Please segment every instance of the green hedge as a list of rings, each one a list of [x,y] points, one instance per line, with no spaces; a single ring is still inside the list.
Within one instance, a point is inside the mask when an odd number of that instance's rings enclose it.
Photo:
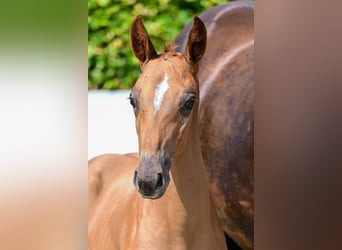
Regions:
[[[174,1],[167,0],[151,1],[146,1],[126,0],[122,1],[110,0],[88,0],[88,89],[125,89],[129,88],[133,85],[140,73],[138,62],[131,51],[129,39],[129,27],[136,16],[142,15],[145,26],[157,51],[161,52],[165,44],[173,40],[180,31],[194,16],[215,5],[227,2],[222,0],[196,1],[198,0]]]

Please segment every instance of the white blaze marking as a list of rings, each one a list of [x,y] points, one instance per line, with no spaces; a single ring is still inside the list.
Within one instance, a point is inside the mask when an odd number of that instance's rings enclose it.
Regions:
[[[159,110],[163,100],[164,95],[167,91],[169,89],[168,78],[166,72],[164,78],[162,82],[156,86],[155,90],[154,101],[154,105],[155,111],[157,111]]]

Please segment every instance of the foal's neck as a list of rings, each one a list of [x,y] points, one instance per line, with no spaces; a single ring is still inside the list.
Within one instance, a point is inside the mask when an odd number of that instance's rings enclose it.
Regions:
[[[209,193],[209,187],[207,170],[203,160],[201,152],[199,134],[198,130],[197,119],[189,129],[189,134],[187,135],[187,139],[182,153],[178,155],[174,161],[173,165],[171,169],[172,183],[179,192],[179,195],[182,196],[182,194],[197,198],[197,196],[202,197],[208,193]],[[206,191],[205,194],[201,192]]]
[[[188,128],[188,135],[185,139],[185,147],[172,163],[171,171],[171,180],[164,196],[156,200],[143,200],[143,213],[153,215],[143,220],[142,224],[154,231],[155,228],[167,230],[167,234],[163,233],[160,235],[156,232],[153,237],[154,239],[157,235],[167,243],[179,247],[176,249],[224,249],[224,238],[216,234],[219,232],[215,209],[212,204],[209,191],[209,184],[207,171],[201,154],[200,143],[197,124],[188,124],[195,125]]]
[[[198,130],[197,119],[190,124],[189,131],[182,154],[178,155],[174,161],[171,168],[171,180],[169,188],[168,186],[169,195],[173,197],[167,200],[177,205],[178,214],[181,211],[184,215],[183,221],[188,227],[198,227],[202,221],[207,226],[208,220],[211,216],[211,203],[209,189],[209,184],[207,171],[202,157]],[[193,228],[188,229],[193,230]]]

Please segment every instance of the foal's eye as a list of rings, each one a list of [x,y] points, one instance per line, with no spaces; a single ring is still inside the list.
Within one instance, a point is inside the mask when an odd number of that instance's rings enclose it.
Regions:
[[[131,107],[132,106],[135,110],[136,106],[136,99],[130,95],[128,99],[130,100]]]
[[[184,107],[189,110],[191,110],[194,104],[195,100],[196,99],[192,98],[191,99],[185,102]]]
[[[180,111],[181,114],[186,117],[187,116],[189,115],[192,109],[195,102],[195,98],[194,96],[185,101],[183,105],[181,106]]]

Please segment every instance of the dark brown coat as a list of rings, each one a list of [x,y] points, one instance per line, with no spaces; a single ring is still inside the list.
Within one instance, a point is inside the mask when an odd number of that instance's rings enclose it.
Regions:
[[[200,62],[198,75],[201,95],[200,112],[199,110],[201,146],[204,159],[209,168],[211,189],[219,216],[222,221],[225,232],[244,249],[253,249],[254,233],[254,200],[253,196],[254,134],[254,54],[254,6],[252,2],[235,2],[215,7],[199,15],[207,29],[207,47],[205,55]],[[184,28],[175,41],[179,46],[178,51],[183,50],[191,24]]]

